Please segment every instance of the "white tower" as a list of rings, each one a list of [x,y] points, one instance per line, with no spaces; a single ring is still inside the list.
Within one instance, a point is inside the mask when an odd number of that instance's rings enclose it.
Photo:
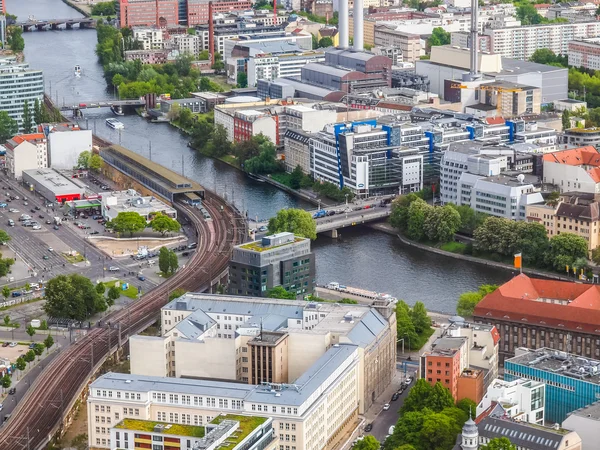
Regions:
[[[478,437],[478,429],[476,424],[470,416],[468,420],[464,425],[462,429],[462,439],[461,448],[464,450],[478,450],[479,446]]]

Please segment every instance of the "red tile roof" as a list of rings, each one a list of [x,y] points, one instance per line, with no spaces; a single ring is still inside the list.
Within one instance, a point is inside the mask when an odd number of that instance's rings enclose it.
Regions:
[[[503,124],[505,123],[505,119],[501,117],[489,117],[485,119],[485,120],[488,125],[496,125]]]
[[[18,135],[13,137],[13,140],[18,144],[19,144],[25,141],[31,141],[42,140],[46,139],[46,136],[42,133],[32,133],[30,134],[24,134]]]
[[[513,322],[528,323],[591,333],[600,334],[600,286],[570,282],[530,278],[526,275],[520,274],[500,287],[494,292],[486,296],[475,308],[474,316],[489,322],[494,322],[494,318]],[[554,300],[568,301],[568,304],[557,304]],[[552,303],[545,302],[552,299]]]
[[[600,153],[594,146],[587,146],[549,153],[544,154],[543,159],[544,162],[551,162],[576,166],[586,165],[589,166],[600,167]]]
[[[553,5],[549,4],[536,4],[533,6],[537,9],[547,9],[551,7]]]
[[[477,417],[474,420],[476,424],[478,424],[485,418],[490,415],[492,411],[496,408],[497,404],[497,402],[496,401],[492,401],[489,407],[485,410]]]

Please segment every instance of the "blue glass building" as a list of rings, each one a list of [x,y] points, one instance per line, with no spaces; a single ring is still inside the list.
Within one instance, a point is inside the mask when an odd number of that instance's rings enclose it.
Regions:
[[[517,349],[516,356],[504,362],[504,380],[511,381],[521,378],[525,378],[546,383],[545,417],[547,422],[561,423],[570,412],[589,405],[600,399],[600,361],[584,358],[547,348],[535,350]]]

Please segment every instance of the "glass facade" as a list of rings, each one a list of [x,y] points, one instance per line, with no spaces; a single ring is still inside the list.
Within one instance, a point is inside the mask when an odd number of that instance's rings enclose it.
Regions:
[[[504,365],[505,369],[505,373],[504,377],[506,381],[511,381],[522,378],[529,379],[546,383],[545,415],[546,421],[556,423],[561,423],[566,419],[567,414],[577,409],[590,405],[600,399],[600,385],[584,379],[578,379],[558,373],[513,362],[507,360]],[[532,396],[532,403],[536,400]]]

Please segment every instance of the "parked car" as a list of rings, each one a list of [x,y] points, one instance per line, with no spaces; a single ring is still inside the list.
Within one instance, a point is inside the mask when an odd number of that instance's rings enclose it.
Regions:
[[[49,260],[49,256],[48,255],[44,255],[43,258],[43,260]]]
[[[365,427],[364,430],[365,432],[369,432],[371,431],[373,427],[372,423],[368,423]]]
[[[391,404],[387,403],[383,405],[383,410],[386,411],[390,409],[390,405]]]
[[[13,387],[9,389],[8,394],[10,395],[14,395],[16,393],[16,389],[17,388]]]
[[[34,215],[36,212],[37,211],[33,208],[31,208],[30,210]]]
[[[261,232],[264,232],[268,230],[268,227],[266,226],[262,226],[257,229]]]
[[[10,343],[8,342],[4,342],[2,345],[2,347],[8,347]]]
[[[144,276],[140,274],[140,275],[137,276],[138,280],[143,281],[145,281],[145,276]]]
[[[51,220],[47,220],[46,219],[45,224],[50,225],[52,224],[52,221]]]
[[[53,229],[54,227],[54,230],[59,230],[59,226],[58,225],[54,225]]]
[[[43,214],[39,214],[38,216],[40,219],[44,219],[45,216]]]
[[[99,234],[99,231],[95,230],[89,233],[91,235],[95,235]]]
[[[10,343],[9,346],[9,347],[13,348],[17,346],[18,345],[16,341],[15,343],[14,341]]]
[[[399,395],[397,392],[393,394],[391,398],[391,401],[396,401],[400,397],[400,393]]]
[[[35,210],[39,211],[41,208],[39,206],[35,206]]]
[[[0,208],[6,208],[8,206],[7,203],[0,203]]]

